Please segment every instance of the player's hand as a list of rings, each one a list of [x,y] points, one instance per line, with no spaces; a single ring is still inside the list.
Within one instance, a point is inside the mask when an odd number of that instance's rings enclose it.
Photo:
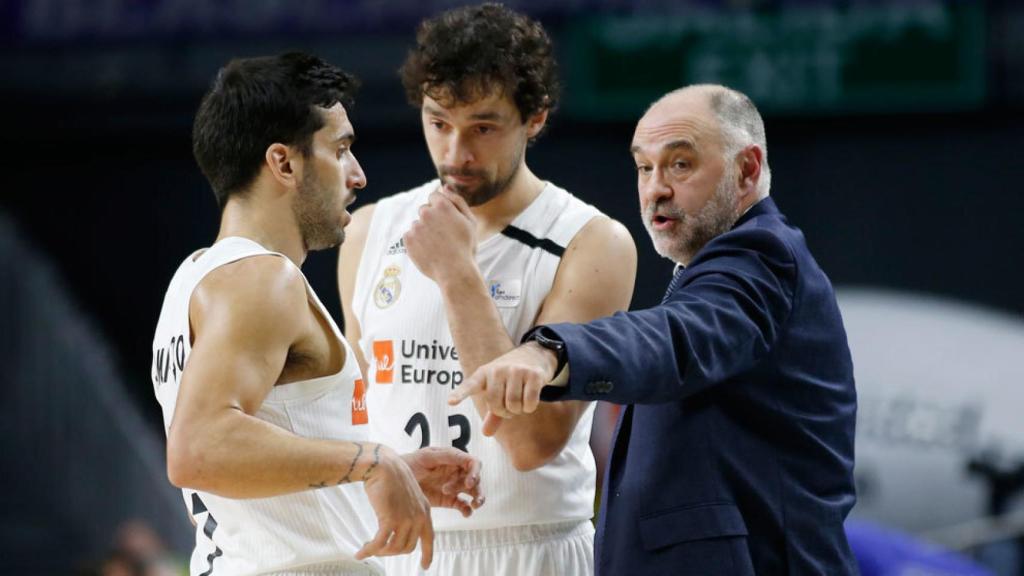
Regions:
[[[534,413],[539,405],[541,389],[554,378],[558,363],[555,353],[534,342],[527,342],[477,369],[472,375],[449,395],[448,405],[456,405],[469,396],[480,395],[489,411],[485,419],[482,431],[485,436],[493,436],[503,420],[517,415]]]
[[[452,279],[463,277],[468,273],[475,271],[476,227],[475,219],[464,199],[456,194],[438,191],[430,194],[428,203],[419,208],[419,217],[403,236],[408,256],[422,273],[440,285]]]
[[[428,447],[402,456],[412,471],[431,506],[458,509],[465,518],[483,504],[485,499],[480,489],[480,477],[481,461],[455,448]]]
[[[377,462],[364,479],[364,488],[378,521],[379,528],[374,538],[365,544],[354,556],[358,561],[370,556],[386,556],[411,553],[420,541],[422,553],[421,565],[425,570],[432,563],[433,541],[434,535],[430,513],[430,503],[420,488],[413,472],[404,460],[387,447],[381,445],[379,451],[374,451]]]

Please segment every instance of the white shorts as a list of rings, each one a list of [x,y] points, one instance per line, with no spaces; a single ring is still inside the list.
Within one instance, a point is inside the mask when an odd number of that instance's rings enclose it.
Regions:
[[[592,523],[588,520],[560,523],[509,527],[485,530],[446,531],[435,533],[433,561],[429,570],[423,571],[419,566],[421,558],[419,547],[411,554],[383,558],[386,575],[394,576],[592,576],[594,572],[594,529]]]
[[[268,576],[380,576],[385,574],[378,559],[371,558],[362,562],[333,563],[320,565],[307,565],[283,571],[268,573]]]
[[[380,572],[371,568],[344,568],[335,566],[334,568],[326,568],[322,570],[308,570],[304,568],[299,568],[285,572],[275,572],[267,574],[267,576],[381,576],[385,572]]]

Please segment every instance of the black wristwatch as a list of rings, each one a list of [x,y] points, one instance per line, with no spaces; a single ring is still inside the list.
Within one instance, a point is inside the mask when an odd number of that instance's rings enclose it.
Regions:
[[[546,349],[554,351],[557,359],[557,365],[553,377],[557,377],[561,373],[567,362],[566,344],[552,331],[544,326],[540,326],[527,335],[527,339],[534,341]]]

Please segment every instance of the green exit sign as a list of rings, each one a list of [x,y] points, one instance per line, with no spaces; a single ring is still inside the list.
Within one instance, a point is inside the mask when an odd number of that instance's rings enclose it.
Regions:
[[[736,12],[693,9],[662,17],[643,16],[597,17],[572,23],[567,30],[565,112],[581,118],[611,120],[636,119],[651,101],[670,90],[692,83],[720,83],[746,92],[765,113],[812,114],[965,110],[980,107],[985,97],[985,21],[983,7],[976,2],[912,2],[902,6],[792,7],[765,12]]]

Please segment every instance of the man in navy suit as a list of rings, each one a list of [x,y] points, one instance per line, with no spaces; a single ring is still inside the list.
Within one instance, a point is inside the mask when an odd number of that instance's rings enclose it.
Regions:
[[[636,164],[642,216],[658,252],[678,264],[662,304],[651,309],[622,313],[585,324],[556,324],[539,327],[525,337],[527,343],[477,370],[450,398],[451,404],[478,393],[489,403],[488,433],[504,419],[535,410],[540,400],[604,400],[624,405],[606,478],[596,544],[599,575],[842,575],[858,573],[842,525],[856,498],[852,477],[856,402],[851,356],[832,286],[811,255],[801,232],[789,224],[769,196],[770,179],[763,122],[753,103],[741,93],[719,86],[699,85],[676,90],[653,104],[637,125],[631,149]]]

